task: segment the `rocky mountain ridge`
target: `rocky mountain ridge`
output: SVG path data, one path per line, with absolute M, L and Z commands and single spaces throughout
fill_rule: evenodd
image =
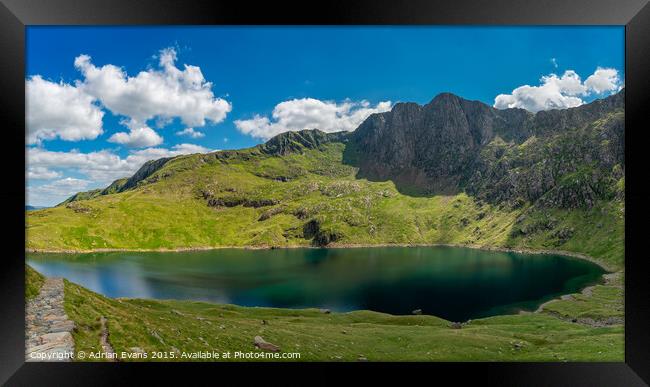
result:
M 544 111 L 533 114 L 522 109 L 499 110 L 477 101 L 469 101 L 448 93 L 440 94 L 424 106 L 411 103 L 397 103 L 391 111 L 371 115 L 350 136 L 359 170 L 359 176 L 373 180 L 392 180 L 405 191 L 426 195 L 454 193 L 464 190 L 475 194 L 504 184 L 505 175 L 527 167 L 536 171 L 526 171 L 531 179 L 554 180 L 544 186 L 547 190 L 554 186 L 561 175 L 576 172 L 579 164 L 595 162 L 598 169 L 610 169 L 618 164 L 620 171 L 615 177 L 620 178 L 624 167 L 624 122 L 623 118 L 624 90 L 617 94 L 576 108 Z M 552 158 L 556 158 L 552 164 L 563 163 L 552 171 L 539 164 L 550 163 Z M 523 190 L 512 178 L 507 192 Z M 536 200 L 542 193 L 531 193 L 523 196 L 529 200 Z M 545 175 L 534 176 L 538 167 L 547 171 Z M 485 193 L 483 198 L 496 198 L 500 195 Z M 575 147 L 567 147 L 566 142 L 573 143 Z
M 345 143 L 343 162 L 358 168 L 357 177 L 375 181 L 392 180 L 401 192 L 421 196 L 465 192 L 482 200 L 513 207 L 540 200 L 540 204 L 556 207 L 574 207 L 589 206 L 596 200 L 623 194 L 624 172 L 624 90 L 616 94 L 575 108 L 543 111 L 534 114 L 522 109 L 497 109 L 478 101 L 470 101 L 449 93 L 440 94 L 427 104 L 398 103 L 388 112 L 372 114 L 353 132 L 326 133 L 317 129 L 282 133 L 253 148 L 260 155 L 279 157 L 314 149 L 321 149 L 326 143 Z M 129 190 L 158 180 L 154 174 L 174 158 L 164 158 L 146 162 L 132 177 L 117 180 L 106 188 L 76 194 L 61 204 Z M 227 160 L 239 151 L 225 151 L 205 155 L 207 159 Z

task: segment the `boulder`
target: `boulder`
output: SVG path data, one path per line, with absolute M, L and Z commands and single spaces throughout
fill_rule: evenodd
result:
M 265 341 L 261 336 L 255 336 L 254 341 L 254 346 L 262 350 L 264 350 L 274 352 L 279 352 L 280 348 L 276 345 Z

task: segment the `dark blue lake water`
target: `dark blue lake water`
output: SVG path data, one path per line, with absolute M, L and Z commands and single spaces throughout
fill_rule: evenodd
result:
M 259 250 L 229 249 L 192 252 L 154 253 L 28 254 L 27 263 L 46 276 L 60 276 L 109 297 L 200 300 L 249 306 L 263 306 L 287 308 L 315 307 L 343 311 L 364 309 L 394 314 L 409 314 L 415 309 L 453 321 L 461 321 L 498 314 L 515 313 L 521 309 L 534 311 L 541 303 L 560 295 L 574 292 L 599 281 L 604 271 L 599 266 L 587 261 L 563 256 L 524 254 L 446 247 L 377 247 L 373 248 L 293 249 Z

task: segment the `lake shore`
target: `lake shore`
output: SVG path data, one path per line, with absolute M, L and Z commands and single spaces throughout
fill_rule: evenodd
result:
M 503 252 L 510 252 L 524 254 L 557 255 L 561 255 L 586 260 L 591 262 L 599 266 L 607 272 L 612 273 L 623 270 L 612 267 L 601 261 L 588 255 L 580 253 L 561 250 L 550 250 L 546 249 L 540 250 L 521 248 L 513 248 L 485 245 L 461 244 L 444 244 L 446 243 L 426 244 L 391 243 L 369 244 L 338 244 L 334 243 L 324 247 L 305 245 L 269 246 L 265 245 L 259 246 L 214 246 L 169 248 L 147 249 L 113 248 L 102 248 L 85 250 L 65 249 L 42 249 L 26 248 L 26 253 L 80 254 L 95 253 L 126 252 L 178 252 L 205 251 L 225 249 L 259 250 L 270 249 L 283 249 L 306 248 L 318 249 L 323 248 L 362 248 L 385 247 L 454 247 Z

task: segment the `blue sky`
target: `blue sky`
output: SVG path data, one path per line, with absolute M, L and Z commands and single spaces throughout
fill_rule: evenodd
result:
M 532 111 L 575 106 L 615 92 L 624 84 L 624 27 L 27 27 L 26 76 L 29 133 L 28 148 L 28 203 L 38 205 L 53 205 L 75 190 L 105 186 L 107 182 L 131 171 L 147 159 L 181 153 L 252 146 L 281 131 L 302 129 L 301 125 L 318 126 L 324 130 L 353 130 L 368 114 L 389 109 L 395 102 L 410 101 L 425 104 L 440 92 L 450 92 L 500 108 L 522 107 Z

